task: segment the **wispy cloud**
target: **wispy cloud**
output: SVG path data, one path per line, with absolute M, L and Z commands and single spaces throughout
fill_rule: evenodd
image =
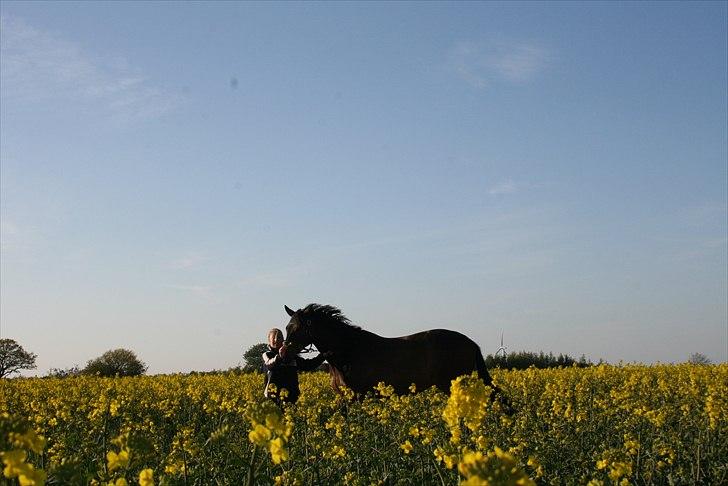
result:
M 195 252 L 190 252 L 169 262 L 168 267 L 176 270 L 193 269 L 199 267 L 210 261 L 209 257 L 201 253 Z
M 510 179 L 506 179 L 493 185 L 488 188 L 487 193 L 492 196 L 496 196 L 513 194 L 529 190 L 538 189 L 549 186 L 548 183 L 517 182 Z
M 484 88 L 496 81 L 515 83 L 523 83 L 531 80 L 547 66 L 551 58 L 550 52 L 545 48 L 533 43 L 522 41 L 493 41 L 489 42 L 459 42 L 451 50 L 449 59 L 452 68 L 461 79 L 476 88 Z
M 300 282 L 304 276 L 310 275 L 317 270 L 317 265 L 312 261 L 292 265 L 285 268 L 276 269 L 271 271 L 255 273 L 248 275 L 237 281 L 240 288 L 284 288 L 294 286 Z
M 517 191 L 517 186 L 515 182 L 509 180 L 497 184 L 493 186 L 488 189 L 488 194 L 494 196 L 499 195 L 512 194 Z
M 0 54 L 2 61 L 0 68 L 1 90 L 3 102 L 13 101 L 25 104 L 41 104 L 51 100 L 63 101 L 81 105 L 85 108 L 91 106 L 101 110 L 102 115 L 124 122 L 158 117 L 175 108 L 181 101 L 180 96 L 166 91 L 155 85 L 140 71 L 131 67 L 124 61 L 117 61 L 113 65 L 96 60 L 82 45 L 29 25 L 21 19 L 4 15 L 0 19 Z
M 190 293 L 198 297 L 209 299 L 213 298 L 214 296 L 212 287 L 207 285 L 186 285 L 172 284 L 168 284 L 163 286 L 163 287 L 171 289 Z
M 291 286 L 293 283 L 294 276 L 281 273 L 260 273 L 262 274 L 252 275 L 243 279 L 238 283 L 242 287 L 249 287 L 258 288 L 262 287 L 269 288 L 282 288 Z

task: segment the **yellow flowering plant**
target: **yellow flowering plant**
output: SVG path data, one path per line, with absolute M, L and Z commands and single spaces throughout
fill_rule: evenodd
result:
M 0 458 L 4 481 L 13 484 L 172 484 L 245 484 L 251 476 L 259 484 L 413 484 L 488 484 L 499 478 L 509 481 L 568 484 L 718 484 L 725 478 L 728 449 L 728 365 L 630 365 L 514 371 L 493 370 L 493 381 L 513 403 L 516 413 L 506 416 L 490 398 L 490 389 L 472 375 L 456 378 L 449 393 L 414 388 L 399 396 L 385 383 L 365 396 L 334 393 L 325 373 L 301 373 L 299 402 L 281 408 L 261 395 L 262 375 L 230 373 L 113 378 L 88 377 L 0 380 Z

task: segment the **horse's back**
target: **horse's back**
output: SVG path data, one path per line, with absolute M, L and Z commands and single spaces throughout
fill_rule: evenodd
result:
M 407 361 L 410 365 L 406 366 L 412 378 L 417 378 L 410 381 L 416 383 L 420 389 L 435 386 L 445 391 L 449 391 L 450 381 L 458 376 L 479 370 L 479 360 L 483 360 L 479 346 L 467 336 L 455 331 L 444 329 L 433 329 L 397 338 L 392 338 L 390 342 Z
M 468 343 L 475 344 L 469 337 L 459 332 L 447 329 L 442 329 L 438 328 L 419 332 L 411 335 L 403 336 L 394 339 L 399 339 L 414 342 L 430 342 L 440 344 L 451 344 Z
M 407 346 L 411 346 L 438 356 L 444 353 L 449 356 L 455 353 L 468 355 L 474 351 L 479 349 L 478 345 L 468 337 L 456 331 L 445 329 L 434 329 L 420 332 L 407 336 L 396 338 Z

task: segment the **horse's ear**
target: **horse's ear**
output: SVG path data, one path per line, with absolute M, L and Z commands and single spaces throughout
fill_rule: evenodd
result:
M 290 309 L 287 305 L 284 305 L 284 307 L 289 316 L 293 317 L 292 316 L 296 313 L 294 311 Z

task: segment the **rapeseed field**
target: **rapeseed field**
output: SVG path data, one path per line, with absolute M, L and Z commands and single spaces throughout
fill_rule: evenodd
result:
M 91 377 L 0 380 L 0 455 L 3 465 L 2 480 L 9 484 L 175 485 L 316 484 L 387 485 L 391 484 L 484 485 L 580 484 L 726 484 L 728 480 L 728 365 L 633 365 L 492 372 L 495 382 L 511 400 L 515 413 L 505 414 L 499 401 L 490 401 L 491 390 L 473 375 L 454 379 L 449 396 L 432 388 L 398 396 L 385 383 L 364 399 L 347 392 L 341 397 L 330 389 L 328 374 L 314 373 L 301 375 L 301 396 L 297 404 L 281 408 L 262 396 L 262 375 L 157 376 L 115 379 Z

